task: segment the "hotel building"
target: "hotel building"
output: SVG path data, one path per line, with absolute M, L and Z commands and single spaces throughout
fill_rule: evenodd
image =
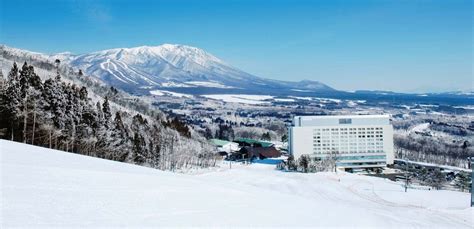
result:
M 388 115 L 352 115 L 348 116 L 298 116 L 294 117 L 292 126 L 289 129 L 288 150 L 297 159 L 302 155 L 308 155 L 313 158 L 321 159 L 336 152 L 338 161 L 336 165 L 340 168 L 366 168 L 383 167 L 389 164 L 393 164 L 394 159 L 393 142 L 393 128 L 390 122 Z

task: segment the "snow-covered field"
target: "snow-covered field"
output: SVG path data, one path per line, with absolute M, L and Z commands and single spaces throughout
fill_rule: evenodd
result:
M 227 166 L 196 175 L 178 174 L 42 148 L 0 140 L 1 202 L 0 227 L 135 227 L 190 226 L 197 227 L 222 226 L 243 227 L 295 227 L 300 226 L 323 227 L 333 226 L 386 228 L 429 227 L 472 228 L 474 211 L 469 205 L 470 197 L 468 193 L 444 191 L 410 190 L 406 194 L 399 184 L 378 178 L 342 173 L 299 174 L 275 171 L 272 166 L 264 165 L 234 166 L 230 171 Z
M 241 103 L 248 104 L 254 104 L 252 105 L 269 103 L 268 101 L 264 101 L 266 100 L 274 98 L 273 96 L 265 95 L 257 95 L 237 94 L 215 94 L 211 95 L 203 95 L 203 98 L 204 97 L 217 100 L 221 100 L 225 102 Z
M 224 85 L 220 83 L 211 81 L 207 82 L 208 81 L 188 81 L 190 82 L 186 82 L 186 83 L 191 85 L 205 87 L 222 88 L 235 88 L 233 87 Z
M 170 91 L 160 90 L 154 90 L 150 91 L 150 94 L 158 96 L 168 96 L 177 97 L 192 98 L 193 96 L 191 95 L 180 93 Z
M 430 123 L 421 123 L 423 124 L 419 124 L 413 127 L 409 132 L 412 133 L 410 132 L 419 133 L 424 132 L 426 130 L 430 127 Z

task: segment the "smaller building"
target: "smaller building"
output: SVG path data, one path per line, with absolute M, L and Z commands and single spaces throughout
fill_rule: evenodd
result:
M 246 146 L 255 147 L 270 147 L 274 145 L 273 143 L 269 142 L 262 141 L 246 138 L 240 138 L 233 141 L 237 143 L 242 147 Z
M 244 159 L 254 159 L 258 158 L 259 159 L 274 158 L 279 157 L 283 154 L 274 147 L 273 146 L 267 147 L 255 147 L 245 146 L 240 149 L 239 153 L 241 158 Z
M 210 139 L 209 142 L 216 147 L 219 152 L 224 152 L 229 153 L 237 151 L 239 151 L 240 148 L 238 143 L 228 141 L 224 140 L 216 139 Z

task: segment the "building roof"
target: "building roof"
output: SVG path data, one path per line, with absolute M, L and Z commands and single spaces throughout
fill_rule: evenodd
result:
M 293 126 L 297 127 L 314 126 L 322 126 L 345 125 L 390 125 L 390 115 L 325 115 L 323 116 L 295 116 L 293 119 Z
M 294 116 L 294 118 L 300 117 L 306 119 L 328 119 L 351 118 L 387 118 L 391 117 L 387 114 L 368 115 L 364 114 L 357 114 L 353 115 L 316 115 L 298 116 Z
M 241 143 L 245 143 L 249 145 L 252 145 L 259 144 L 263 147 L 270 147 L 274 145 L 273 143 L 269 142 L 262 141 L 246 138 L 240 138 L 235 140 L 234 141 L 234 142 Z
M 229 141 L 218 139 L 210 139 L 209 142 L 213 145 L 221 147 L 230 143 L 234 143 Z
M 240 151 L 242 153 L 247 153 L 250 158 L 254 156 L 257 157 L 265 158 L 280 157 L 282 153 L 273 147 L 251 147 L 245 146 L 247 147 L 243 147 Z

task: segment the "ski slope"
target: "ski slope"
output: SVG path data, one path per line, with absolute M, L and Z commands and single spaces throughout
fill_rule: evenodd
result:
M 406 194 L 400 185 L 383 179 L 344 173 L 299 174 L 275 171 L 272 166 L 255 164 L 247 166 L 235 165 L 230 171 L 227 166 L 196 175 L 178 174 L 137 166 L 0 140 L 1 201 L 0 228 L 21 227 L 157 227 L 171 226 L 198 227 L 295 227 L 299 226 L 324 227 L 334 226 L 345 227 L 403 228 L 412 227 L 437 228 L 441 227 L 460 228 L 472 228 L 474 211 L 469 206 L 470 194 L 448 191 L 409 190 Z

